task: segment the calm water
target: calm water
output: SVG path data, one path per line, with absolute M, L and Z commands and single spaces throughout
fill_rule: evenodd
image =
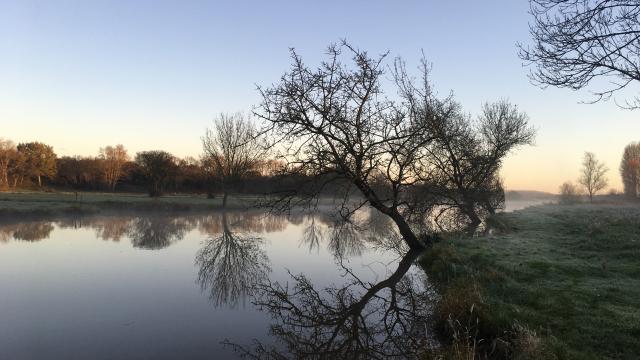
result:
M 417 255 L 400 248 L 389 221 L 373 213 L 359 214 L 356 226 L 338 225 L 325 215 L 309 214 L 290 217 L 276 217 L 257 212 L 200 215 L 122 215 L 67 218 L 45 221 L 3 222 L 0 226 L 0 359 L 112 359 L 123 358 L 146 359 L 182 358 L 205 359 L 235 358 L 243 351 L 259 356 L 278 352 L 293 357 L 324 353 L 384 358 L 390 354 L 410 354 L 429 338 L 425 319 L 429 305 L 425 276 L 413 263 Z M 385 321 L 403 326 L 384 327 Z

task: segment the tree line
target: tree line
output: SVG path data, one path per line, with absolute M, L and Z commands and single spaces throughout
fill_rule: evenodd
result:
M 59 189 L 94 191 L 111 191 L 148 192 L 150 196 L 159 196 L 166 192 L 206 193 L 213 197 L 224 189 L 241 192 L 258 193 L 270 191 L 270 179 L 277 171 L 278 166 L 276 161 L 271 159 L 256 159 L 247 165 L 242 177 L 235 177 L 237 170 L 232 171 L 233 184 L 223 184 L 221 174 L 227 175 L 228 170 L 219 168 L 224 162 L 206 155 L 197 159 L 193 157 L 179 158 L 165 151 L 157 150 L 138 152 L 132 157 L 122 144 L 100 148 L 96 156 L 57 156 L 52 146 L 39 142 L 15 143 L 10 140 L 0 138 L 0 190 L 9 190 L 52 187 Z

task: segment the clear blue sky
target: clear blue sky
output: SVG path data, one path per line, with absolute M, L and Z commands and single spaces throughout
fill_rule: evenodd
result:
M 616 168 L 623 148 L 628 142 L 640 139 L 640 112 L 621 111 L 612 103 L 582 105 L 577 102 L 589 98 L 588 93 L 559 89 L 542 90 L 530 85 L 514 44 L 528 41 L 528 1 L 226 1 L 61 1 L 0 0 L 0 136 L 19 142 L 37 140 L 52 144 L 58 154 L 95 155 L 101 145 L 123 143 L 131 152 L 160 148 L 181 156 L 200 154 L 200 138 L 218 112 L 247 111 L 259 100 L 254 85 L 274 83 L 289 66 L 288 47 L 295 47 L 310 66 L 318 62 L 328 44 L 343 38 L 373 54 L 390 50 L 393 56 L 401 56 L 414 65 L 422 49 L 433 66 L 433 80 L 441 94 L 452 90 L 469 113 L 477 113 L 483 101 L 507 98 L 527 112 L 538 131 L 537 146 L 521 150 L 507 160 L 503 173 L 508 188 L 555 191 L 562 180 L 575 180 L 584 150 L 593 151 L 609 165 L 612 186 L 621 188 Z

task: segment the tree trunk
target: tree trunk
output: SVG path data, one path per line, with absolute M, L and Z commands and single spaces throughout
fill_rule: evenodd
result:
M 389 215 L 394 222 L 398 228 L 400 233 L 405 241 L 411 249 L 421 249 L 425 248 L 425 244 L 419 241 L 417 237 L 409 225 L 401 214 L 397 210 L 393 209 Z
M 37 176 L 38 180 L 38 183 L 39 187 L 42 187 L 41 178 L 41 176 L 39 175 Z
M 222 207 L 226 209 L 228 194 L 226 190 L 225 190 L 223 194 L 223 196 Z
M 354 183 L 367 199 L 371 205 L 373 207 L 384 214 L 390 217 L 396 225 L 402 237 L 411 249 L 424 249 L 427 244 L 423 244 L 417 237 L 406 220 L 395 207 L 390 207 L 385 205 L 379 200 L 377 196 L 369 186 L 363 182 L 358 180 L 354 180 Z

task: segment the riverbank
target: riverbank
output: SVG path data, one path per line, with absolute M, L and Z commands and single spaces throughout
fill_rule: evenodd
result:
M 32 217 L 71 214 L 89 214 L 118 211 L 201 211 L 222 209 L 222 196 L 212 199 L 208 198 L 204 195 L 183 194 L 179 195 L 168 195 L 158 198 L 152 198 L 144 194 L 121 193 L 73 192 L 6 192 L 0 194 L 0 216 L 20 217 L 25 216 Z M 256 199 L 255 197 L 241 197 L 231 196 L 228 200 L 227 209 L 244 209 L 250 207 Z
M 636 359 L 640 349 L 640 207 L 635 205 L 582 205 L 573 206 L 541 205 L 510 213 L 499 214 L 490 221 L 495 230 L 494 234 L 470 239 L 462 236 L 453 236 L 438 244 L 420 261 L 442 296 L 436 305 L 434 320 L 439 333 L 452 344 L 445 350 L 449 358 L 461 358 L 473 351 L 481 358 L 554 359 Z

